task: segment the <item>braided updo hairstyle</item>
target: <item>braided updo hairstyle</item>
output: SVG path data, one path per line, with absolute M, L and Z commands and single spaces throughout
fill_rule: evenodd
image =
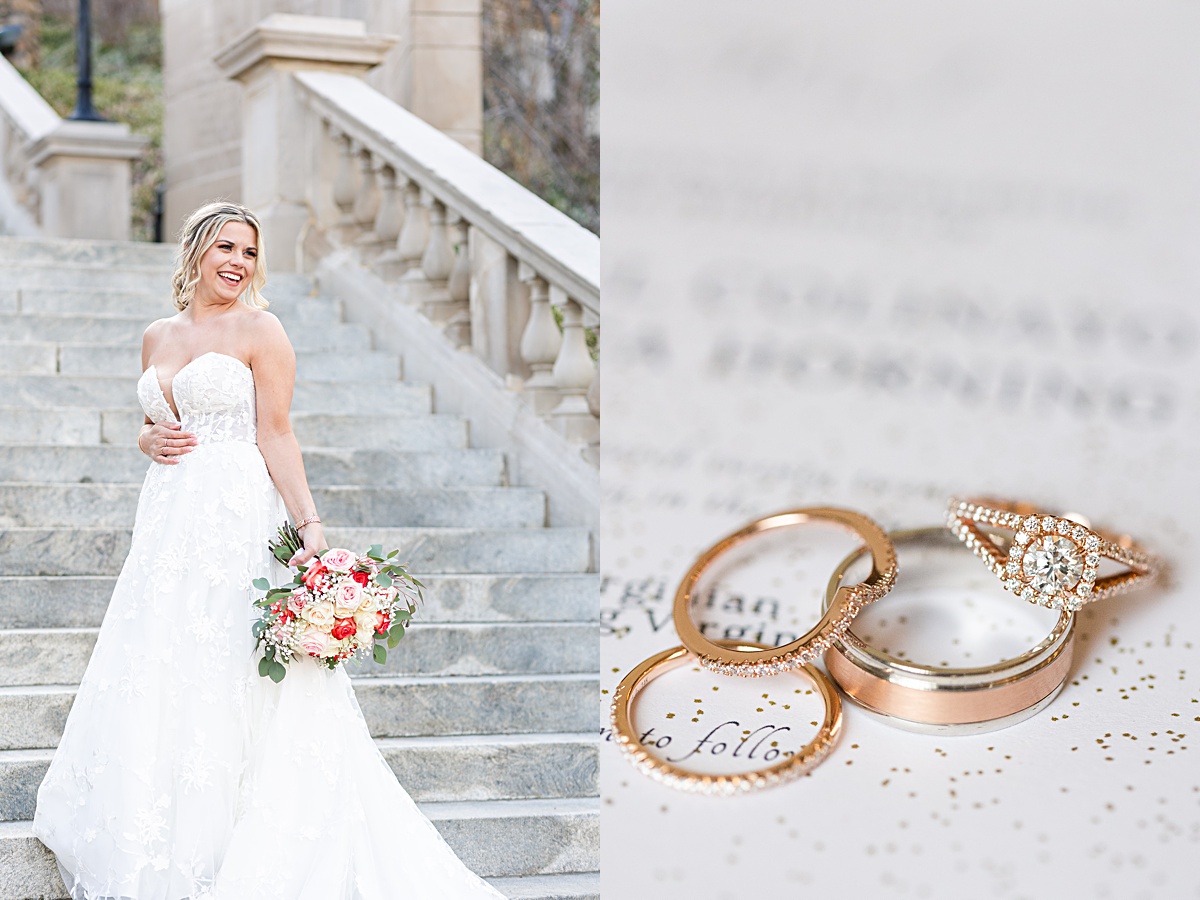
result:
M 226 223 L 233 221 L 243 222 L 254 229 L 258 254 L 253 277 L 239 298 L 249 306 L 265 310 L 269 304 L 261 293 L 267 275 L 261 225 L 256 215 L 246 207 L 228 201 L 217 201 L 205 204 L 190 215 L 180 232 L 180 247 L 172 280 L 174 305 L 180 310 L 186 309 L 194 296 L 199 277 L 199 262 L 204 253 L 215 243 L 220 232 Z

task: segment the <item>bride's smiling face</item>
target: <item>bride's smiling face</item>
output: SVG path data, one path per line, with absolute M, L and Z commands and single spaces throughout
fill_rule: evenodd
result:
M 216 240 L 201 257 L 199 263 L 199 280 L 196 287 L 196 297 L 222 303 L 236 301 L 253 279 L 258 252 L 257 247 L 257 235 L 251 225 L 238 221 L 226 222 L 221 229 Z

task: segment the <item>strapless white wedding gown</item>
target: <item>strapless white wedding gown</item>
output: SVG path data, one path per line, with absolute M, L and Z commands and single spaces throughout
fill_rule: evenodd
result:
M 175 466 L 151 463 L 141 492 L 131 546 L 52 764 L 39 790 L 33 832 L 55 853 L 67 887 L 76 900 L 470 900 L 502 896 L 466 868 L 402 789 L 372 741 L 345 671 L 328 671 L 307 660 L 293 663 L 281 685 L 259 677 L 251 625 L 255 616 L 253 579 L 288 580 L 266 547 L 286 513 L 257 446 L 253 376 L 248 368 L 234 357 L 211 352 L 190 362 L 172 381 L 183 430 L 197 434 L 199 444 Z M 138 398 L 151 420 L 176 422 L 152 367 L 138 381 Z

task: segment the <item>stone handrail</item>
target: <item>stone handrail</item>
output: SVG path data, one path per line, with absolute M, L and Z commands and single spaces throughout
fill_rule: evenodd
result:
M 38 234 L 39 198 L 35 169 L 30 162 L 30 148 L 38 141 L 51 133 L 61 120 L 50 106 L 7 60 L 0 56 L 0 233 Z
M 146 145 L 145 139 L 131 134 L 126 124 L 63 120 L 7 60 L 0 57 L 0 233 L 123 240 L 130 236 L 131 165 Z
M 307 198 L 319 232 L 335 245 L 352 246 L 380 277 L 393 284 L 397 299 L 420 309 L 457 345 L 471 348 L 511 386 L 527 396 L 535 412 L 584 452 L 585 458 L 598 463 L 599 370 L 587 345 L 589 330 L 599 346 L 599 238 L 457 143 L 349 73 L 304 70 L 293 74 L 302 101 L 315 119 L 309 133 L 325 148 L 311 156 L 310 189 L 324 194 Z M 552 309 L 560 311 L 561 331 Z

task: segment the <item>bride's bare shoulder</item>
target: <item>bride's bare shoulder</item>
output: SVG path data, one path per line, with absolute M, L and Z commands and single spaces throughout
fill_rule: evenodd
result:
M 142 357 L 143 367 L 144 369 L 154 349 L 161 343 L 168 340 L 176 316 L 172 316 L 159 319 L 152 322 L 147 326 L 143 334 L 142 345 Z
M 266 310 L 254 309 L 247 309 L 243 314 L 246 325 L 245 333 L 249 338 L 255 356 L 263 355 L 273 357 L 294 354 L 290 340 L 282 324 L 274 314 Z

